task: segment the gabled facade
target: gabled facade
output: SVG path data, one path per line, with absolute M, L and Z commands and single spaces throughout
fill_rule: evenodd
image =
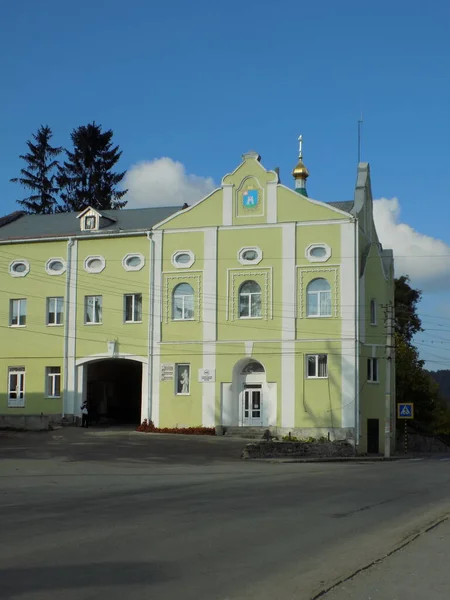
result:
M 162 427 L 184 426 L 259 427 L 281 434 L 349 439 L 362 451 L 382 449 L 386 427 L 393 427 L 394 377 L 386 390 L 386 329 L 383 309 L 393 300 L 393 257 L 379 245 L 373 221 L 369 166 L 360 163 L 354 201 L 328 204 L 306 197 L 307 171 L 301 160 L 294 171 L 296 191 L 280 184 L 277 172 L 264 169 L 257 153 L 247 153 L 234 172 L 224 177 L 220 187 L 191 207 L 97 212 L 90 208 L 78 215 L 21 216 L 0 228 L 0 294 L 4 319 L 0 358 L 0 415 L 45 414 L 58 418 L 79 416 L 82 401 L 87 398 L 93 414 L 132 418 L 128 407 L 134 398 L 135 422 L 147 418 Z

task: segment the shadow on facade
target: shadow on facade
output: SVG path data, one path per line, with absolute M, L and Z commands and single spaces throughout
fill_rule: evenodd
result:
M 91 423 L 96 424 L 139 424 L 141 413 L 142 369 L 142 363 L 124 359 L 107 359 L 93 362 L 87 365 L 87 391 L 86 395 Z

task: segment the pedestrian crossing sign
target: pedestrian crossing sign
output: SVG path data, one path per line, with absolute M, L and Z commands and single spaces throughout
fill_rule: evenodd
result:
M 397 404 L 397 418 L 400 419 L 413 419 L 414 417 L 414 404 L 412 403 L 401 403 Z

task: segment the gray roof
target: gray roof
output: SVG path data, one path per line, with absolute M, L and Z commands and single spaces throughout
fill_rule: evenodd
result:
M 92 235 L 91 231 L 83 233 L 80 229 L 80 221 L 76 218 L 80 213 L 59 213 L 48 215 L 35 215 L 27 214 L 19 215 L 14 219 L 4 218 L 0 223 L 0 241 L 5 240 L 47 237 L 59 237 Z M 144 231 L 148 230 L 171 215 L 179 211 L 182 207 L 156 207 L 152 208 L 112 210 L 102 210 L 101 215 L 114 220 L 101 226 L 99 233 L 108 233 L 134 231 Z
M 328 202 L 328 204 L 334 207 L 343 211 L 348 212 L 350 213 L 353 208 L 355 202 L 351 201 L 339 201 L 337 202 Z

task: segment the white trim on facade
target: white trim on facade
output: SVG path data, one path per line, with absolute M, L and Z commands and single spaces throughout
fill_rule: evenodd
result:
M 282 224 L 282 303 L 283 309 L 281 323 L 282 344 L 281 369 L 281 427 L 293 427 L 295 422 L 295 348 L 296 326 L 296 279 L 297 275 L 296 262 L 296 230 L 295 223 Z
M 232 225 L 233 219 L 233 184 L 223 184 L 222 187 L 222 201 L 223 205 L 222 212 L 222 216 L 223 226 L 227 227 Z
M 171 258 L 171 262 L 174 267 L 178 269 L 186 269 L 192 267 L 195 262 L 195 257 L 194 253 L 190 250 L 178 250 L 172 254 Z M 177 262 L 177 258 L 184 254 L 189 255 L 189 260 L 185 263 L 181 263 Z
M 127 271 L 140 271 L 145 265 L 145 257 L 140 253 L 128 253 L 123 257 L 122 261 L 122 265 L 126 272 Z M 140 259 L 140 260 L 139 264 L 134 266 L 132 265 L 127 264 L 129 260 L 136 258 Z
M 324 243 L 311 243 L 305 250 L 305 255 L 306 259 L 310 262 L 319 263 L 323 263 L 329 260 L 332 254 L 331 248 L 328 244 Z M 311 254 L 312 249 L 313 250 L 317 248 L 323 248 L 325 251 L 325 255 L 321 257 L 316 257 Z
M 159 378 L 161 358 L 160 353 L 162 314 L 162 256 L 163 234 L 162 230 L 153 231 L 154 252 L 153 265 L 154 265 L 153 286 L 153 305 L 151 310 L 153 322 L 153 330 L 152 337 L 153 341 L 152 372 L 153 376 L 152 387 L 151 419 L 156 427 L 159 427 L 160 403 L 160 383 Z
M 207 228 L 204 233 L 204 246 L 203 255 L 204 259 L 203 282 L 203 368 L 215 373 L 216 367 L 216 346 L 215 342 L 217 338 L 217 313 L 216 309 L 217 299 L 217 265 L 218 233 L 217 228 Z M 215 426 L 215 402 L 216 398 L 215 389 L 216 388 L 215 381 L 211 381 L 202 383 L 202 425 L 206 427 L 211 427 Z
M 249 246 L 247 247 L 243 247 L 238 251 L 237 256 L 238 261 L 243 265 L 257 265 L 262 261 L 263 255 L 262 251 L 259 247 L 255 246 Z M 249 251 L 253 251 L 256 252 L 257 256 L 255 259 L 245 259 L 244 254 Z
M 65 361 L 66 365 L 63 384 L 64 388 L 63 403 L 64 401 L 64 414 L 76 414 L 76 402 L 77 398 L 76 389 L 77 384 L 76 377 L 76 331 L 77 309 L 78 247 L 77 240 L 68 240 L 68 266 L 66 274 L 66 294 L 64 310 L 65 312 L 65 333 L 67 353 Z
M 47 261 L 45 265 L 45 270 L 49 275 L 53 276 L 57 276 L 61 275 L 65 273 L 67 269 L 67 263 L 65 259 L 58 257 L 54 257 L 47 260 Z M 62 267 L 60 270 L 55 270 L 51 269 L 51 267 L 53 263 L 61 263 Z
M 25 277 L 30 271 L 30 265 L 28 260 L 26 259 L 16 259 L 9 264 L 9 272 L 12 277 Z M 25 267 L 23 271 L 16 271 L 15 268 L 16 267 L 20 265 L 22 265 Z
M 278 181 L 273 181 L 266 184 L 267 188 L 267 223 L 277 223 L 277 191 Z
M 100 273 L 104 270 L 106 266 L 106 262 L 104 257 L 99 255 L 92 255 L 87 257 L 84 261 L 84 267 L 85 271 L 89 273 L 96 274 Z M 94 261 L 100 261 L 101 265 L 93 267 L 89 265 Z
M 342 345 L 341 346 L 341 411 L 342 427 L 355 427 L 356 412 L 355 408 L 356 400 L 355 378 L 356 360 L 356 302 L 355 267 L 355 227 L 354 222 L 342 223 L 340 229 L 341 244 L 340 249 L 341 262 L 340 271 L 340 308 Z

